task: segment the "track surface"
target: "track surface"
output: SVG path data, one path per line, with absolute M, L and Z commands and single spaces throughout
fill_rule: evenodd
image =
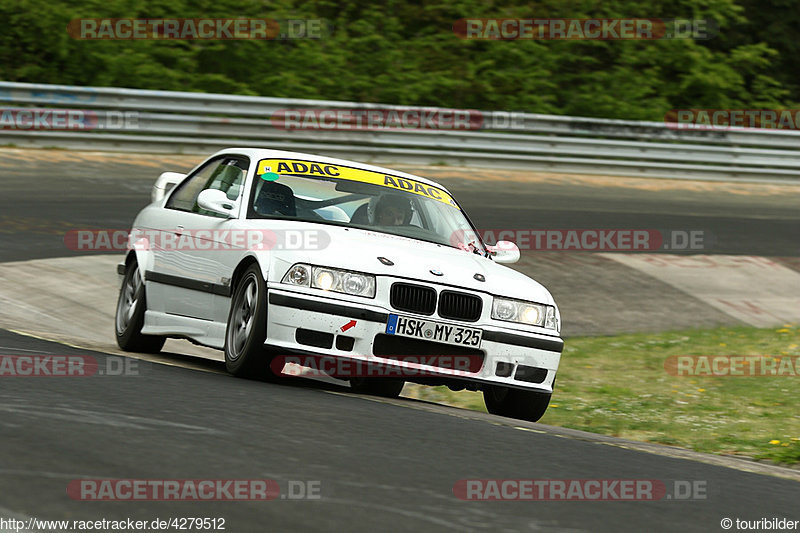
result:
M 763 281 L 786 287 L 790 295 L 800 283 L 800 185 L 735 184 L 552 175 L 515 172 L 426 167 L 405 169 L 443 182 L 450 188 L 482 231 L 559 229 L 704 231 L 705 246 L 692 254 L 732 254 L 740 256 L 767 256 L 799 275 L 776 277 L 766 270 L 749 286 L 754 290 Z M 71 251 L 63 244 L 66 231 L 81 229 L 127 230 L 139 209 L 148 202 L 154 177 L 164 170 L 188 171 L 203 158 L 195 156 L 151 156 L 35 150 L 8 150 L 0 152 L 0 175 L 4 176 L 0 204 L 0 262 L 75 256 L 91 257 L 92 253 Z M 522 260 L 513 266 L 548 286 L 561 308 L 565 336 L 592 335 L 743 324 L 772 325 L 749 320 L 755 295 L 738 294 L 735 278 L 728 283 L 728 294 L 712 295 L 718 299 L 698 298 L 698 293 L 683 286 L 680 273 L 669 267 L 666 279 L 657 278 L 602 254 L 583 252 L 522 250 Z M 764 300 L 759 305 L 758 316 L 773 317 L 774 325 L 800 321 L 800 312 L 790 303 Z M 721 279 L 720 269 L 691 269 L 701 278 Z M 689 254 L 672 249 L 659 251 L 679 260 Z
M 214 362 L 199 362 L 205 372 L 180 367 L 183 360 L 175 357 L 176 367 L 138 362 L 138 375 L 120 377 L 62 378 L 2 378 L 0 392 L 0 517 L 31 516 L 47 519 L 151 519 L 186 516 L 226 517 L 228 531 L 298 530 L 415 531 L 718 531 L 721 518 L 759 519 L 766 516 L 799 519 L 797 503 L 800 487 L 796 481 L 683 459 L 629 449 L 574 432 L 568 435 L 547 427 L 406 400 L 387 402 L 350 395 L 345 388 L 315 383 L 272 384 L 232 379 Z M 535 188 L 518 183 L 501 183 L 504 192 L 486 195 L 476 180 L 453 179 L 446 182 L 481 227 L 577 228 L 654 228 L 707 229 L 719 237 L 716 252 L 797 256 L 797 196 L 749 194 L 680 189 L 652 190 L 543 182 Z M 185 170 L 190 165 L 184 157 L 172 166 L 155 160 L 150 165 L 83 161 L 70 154 L 56 154 L 47 162 L 8 157 L 0 161 L 4 178 L 0 207 L 4 231 L 0 231 L 1 262 L 69 255 L 63 244 L 63 231 L 79 228 L 126 228 L 147 199 L 153 176 L 163 169 Z M 191 479 L 275 479 L 284 490 L 289 480 L 321 482 L 321 500 L 211 503 L 128 502 L 93 503 L 70 500 L 65 491 L 68 482 L 82 478 Z M 674 480 L 700 481 L 708 488 L 706 500 L 641 502 L 463 502 L 453 495 L 453 484 L 464 478 L 609 479 L 660 479 L 670 491 Z M 89 352 L 0 330 L 0 354 L 85 354 Z M 93 353 L 103 366 L 108 355 Z M 502 204 L 514 197 L 514 209 Z
M 480 230 L 523 229 L 638 229 L 705 231 L 708 247 L 702 253 L 800 257 L 798 234 L 800 230 L 800 186 L 781 186 L 711 183 L 695 185 L 684 183 L 619 178 L 615 180 L 590 179 L 584 180 L 544 179 L 537 182 L 508 180 L 522 173 L 490 171 L 469 172 L 427 167 L 409 170 L 441 181 L 452 191 Z M 68 152 L 27 150 L 0 153 L 0 169 L 3 181 L 0 203 L 0 261 L 13 261 L 69 255 L 63 244 L 63 233 L 72 229 L 127 229 L 138 211 L 149 202 L 150 189 L 157 175 L 164 170 L 187 171 L 204 158 L 185 156 L 111 156 L 81 157 Z
M 426 410 L 419 402 L 403 401 L 388 403 L 350 395 L 343 388 L 305 383 L 279 385 L 240 380 L 225 375 L 138 362 L 138 375 L 111 377 L 6 379 L 1 390 L 0 490 L 5 508 L 24 515 L 49 519 L 135 518 L 145 520 L 170 516 L 226 517 L 229 531 L 542 531 L 546 532 L 587 531 L 716 531 L 722 517 L 797 516 L 798 482 L 515 428 L 536 426 L 487 416 L 467 418 L 457 409 Z M 65 494 L 68 482 L 81 478 L 192 479 L 275 479 L 284 491 L 289 480 L 321 481 L 320 500 L 216 503 L 130 502 L 105 503 L 73 501 Z M 453 496 L 453 484 L 464 478 L 609 479 L 659 479 L 671 489 L 674 480 L 702 481 L 707 487 L 707 499 L 691 501 L 621 502 L 518 502 L 462 501 Z M 0 353 L 87 354 L 61 345 L 0 332 Z M 106 356 L 93 354 L 104 368 Z M 209 370 L 220 370 L 216 363 L 206 363 Z

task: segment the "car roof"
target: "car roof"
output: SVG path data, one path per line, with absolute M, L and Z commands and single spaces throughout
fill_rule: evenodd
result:
M 415 180 L 426 184 L 435 186 L 449 193 L 449 191 L 442 185 L 430 179 L 400 171 L 383 167 L 371 165 L 350 160 L 327 157 L 315 154 L 269 149 L 238 147 L 232 147 L 220 151 L 214 155 L 231 154 L 238 154 L 247 156 L 256 161 L 263 159 L 278 158 L 293 159 L 353 167 L 364 170 L 377 172 Z

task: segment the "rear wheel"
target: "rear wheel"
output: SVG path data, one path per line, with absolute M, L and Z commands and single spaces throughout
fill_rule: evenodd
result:
M 265 347 L 267 310 L 266 287 L 260 269 L 255 265 L 251 265 L 244 273 L 234 291 L 227 324 L 224 352 L 227 371 L 238 377 L 258 378 L 268 376 L 269 370 Z
M 399 396 L 404 386 L 404 380 L 392 378 L 359 378 L 350 378 L 350 386 L 355 393 L 391 398 L 395 398 Z
M 144 323 L 144 316 L 146 309 L 146 302 L 145 287 L 140 274 L 137 261 L 134 259 L 127 267 L 118 299 L 115 320 L 115 330 L 117 343 L 120 348 L 126 351 L 150 353 L 158 353 L 164 345 L 166 338 L 160 336 L 142 335 L 141 330 Z
M 536 422 L 544 415 L 550 402 L 551 394 L 497 386 L 491 386 L 484 390 L 484 402 L 489 413 L 514 418 Z

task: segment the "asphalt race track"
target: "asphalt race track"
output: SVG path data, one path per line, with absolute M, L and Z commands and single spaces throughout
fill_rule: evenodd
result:
M 218 361 L 166 354 L 163 364 L 98 352 L 0 329 L 0 355 L 83 355 L 96 360 L 101 371 L 90 377 L 0 377 L 0 516 L 52 520 L 226 518 L 226 531 L 529 531 L 552 532 L 605 531 L 719 531 L 722 518 L 755 520 L 774 517 L 798 520 L 799 471 L 659 446 L 625 441 L 405 399 L 386 401 L 354 395 L 338 385 L 297 380 L 277 384 L 229 378 Z M 623 186 L 544 178 L 535 185 L 490 176 L 492 194 L 481 187 L 485 179 L 470 179 L 445 167 L 423 175 L 440 174 L 479 227 L 703 229 L 717 237 L 713 254 L 774 258 L 783 277 L 797 274 L 800 187 L 783 187 L 764 195 L 752 186 L 665 185 L 637 180 Z M 162 170 L 186 170 L 202 158 L 80 156 L 64 152 L 10 151 L 0 155 L 3 189 L 0 199 L 0 267 L 15 267 L 0 274 L 0 296 L 5 307 L 22 301 L 1 283 L 14 272 L 41 272 L 25 261 L 82 256 L 64 247 L 63 232 L 74 228 L 128 228 L 136 212 L 148 201 L 151 181 Z M 274 500 L 217 502 L 79 501 L 67 494 L 69 483 L 80 479 L 269 479 L 277 482 L 281 493 Z M 658 501 L 461 501 L 453 489 L 463 479 L 651 480 L 667 491 Z M 557 278 L 564 265 L 523 251 L 522 269 L 541 271 L 562 307 L 572 285 L 589 286 L 586 266 L 634 269 L 607 257 L 578 260 L 567 280 Z M 736 317 L 659 281 L 647 286 L 660 302 L 673 302 L 675 315 L 662 303 L 668 325 L 681 326 L 679 309 L 692 304 L 705 324 L 736 323 Z M 602 324 L 578 306 L 576 334 L 595 332 Z M 289 489 L 308 482 L 319 489 L 319 499 L 291 499 Z M 624 292 L 629 279 L 607 278 L 594 290 Z M 82 295 L 69 293 L 76 309 L 108 294 Z M 638 322 L 611 324 L 611 329 L 648 329 L 648 314 Z M 40 319 L 29 328 L 49 339 L 47 321 Z M 681 499 L 686 482 L 704 489 L 689 499 Z M 42 304 L 34 312 L 60 312 Z M 9 320 L 0 318 L 0 328 L 11 328 Z M 113 375 L 127 364 L 125 375 Z
M 522 239 L 536 229 L 657 230 L 668 236 L 676 232 L 703 232 L 703 247 L 696 250 L 661 249 L 639 254 L 522 250 L 522 260 L 514 266 L 548 286 L 561 308 L 565 336 L 748 324 L 756 326 L 800 322 L 800 308 L 794 300 L 800 297 L 800 187 L 791 185 L 737 184 L 669 180 L 564 176 L 515 172 L 428 167 L 407 169 L 443 182 L 464 206 L 478 228 L 498 234 L 500 230 L 521 231 Z M 186 172 L 203 159 L 199 156 L 154 156 L 38 150 L 5 149 L 0 157 L 4 193 L 0 197 L 0 263 L 59 257 L 89 258 L 98 253 L 73 251 L 65 247 L 65 232 L 84 229 L 127 230 L 139 209 L 148 202 L 153 181 L 165 169 Z M 656 273 L 646 270 L 658 257 L 665 268 Z M 719 290 L 706 293 L 709 278 L 721 282 Z M 696 272 L 695 280 L 686 280 L 686 272 Z
M 76 378 L 16 378 L 3 384 L 0 407 L 4 438 L 0 447 L 0 482 L 4 507 L 17 515 L 48 519 L 135 518 L 147 519 L 186 516 L 225 517 L 230 531 L 287 530 L 320 531 L 676 531 L 713 531 L 723 517 L 756 518 L 796 513 L 797 481 L 609 446 L 577 436 L 561 436 L 524 430 L 538 426 L 477 414 L 466 416 L 454 408 L 429 409 L 410 401 L 386 402 L 350 395 L 344 389 L 315 384 L 279 385 L 234 379 L 227 375 L 138 362 L 135 375 Z M 179 502 L 75 502 L 65 494 L 69 481 L 80 479 L 271 479 L 277 481 L 285 496 L 289 481 L 319 481 L 320 500 L 195 503 Z M 702 481 L 707 488 L 706 500 L 642 502 L 513 502 L 461 501 L 452 494 L 455 482 L 465 479 L 639 479 L 663 481 L 671 491 L 674 481 Z M 3 332 L 0 336 L 3 353 L 79 354 L 95 356 L 103 369 L 105 356 Z
M 489 230 L 514 229 L 640 229 L 704 231 L 706 236 L 703 253 L 800 257 L 800 243 L 797 238 L 800 218 L 797 207 L 800 196 L 800 187 L 788 185 L 707 183 L 625 178 L 566 179 L 558 177 L 531 179 L 518 171 L 454 170 L 446 167 L 402 168 L 443 182 L 455 195 L 478 228 Z M 0 198 L 0 248 L 3 262 L 70 255 L 63 242 L 63 232 L 73 229 L 128 228 L 137 212 L 149 201 L 150 189 L 156 177 L 164 170 L 186 172 L 202 160 L 203 156 L 139 156 L 124 154 L 116 157 L 105 154 L 77 155 L 62 151 L 6 150 L 0 156 L 0 171 L 3 177 L 3 194 Z

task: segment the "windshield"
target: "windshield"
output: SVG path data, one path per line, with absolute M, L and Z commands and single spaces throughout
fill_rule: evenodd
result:
M 483 247 L 472 226 L 453 198 L 443 189 L 416 180 L 350 167 L 298 160 L 266 159 L 259 162 L 248 206 L 248 218 L 280 218 L 333 224 L 364 229 L 412 238 L 467 250 L 483 252 Z

